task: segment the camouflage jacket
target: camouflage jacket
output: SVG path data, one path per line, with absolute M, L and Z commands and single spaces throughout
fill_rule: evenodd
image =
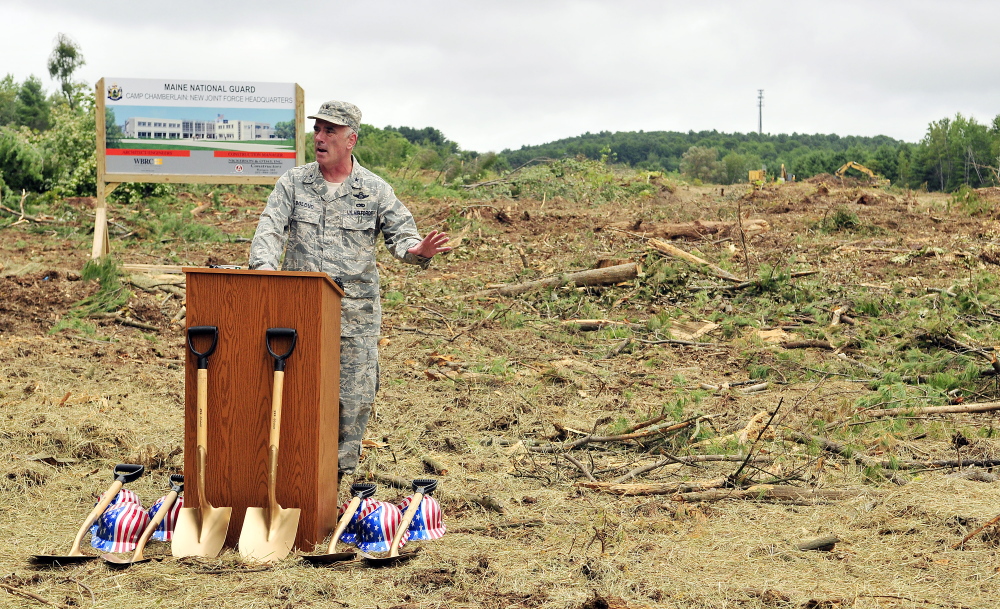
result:
M 353 158 L 353 171 L 335 192 L 330 192 L 317 163 L 298 166 L 286 172 L 278 181 L 261 215 L 251 246 L 249 268 L 254 269 L 264 267 L 277 269 L 283 251 L 282 271 L 320 271 L 342 280 L 345 294 L 342 304 L 341 336 L 369 336 L 379 334 L 381 319 L 380 290 L 376 261 L 376 242 L 379 234 L 383 234 L 385 246 L 392 255 L 404 262 L 427 267 L 431 260 L 406 252 L 421 240 L 411 213 L 396 197 L 392 189 L 385 181 L 363 167 Z

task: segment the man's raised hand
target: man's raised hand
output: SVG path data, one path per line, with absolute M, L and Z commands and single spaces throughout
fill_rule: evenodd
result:
M 451 251 L 452 248 L 445 245 L 449 240 L 448 234 L 441 232 L 432 230 L 421 242 L 408 250 L 409 253 L 427 258 L 432 258 L 435 254 Z

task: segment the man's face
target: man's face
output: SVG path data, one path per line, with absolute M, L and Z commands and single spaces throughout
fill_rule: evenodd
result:
M 321 165 L 333 167 L 349 158 L 358 136 L 345 125 L 336 125 L 327 121 L 317 119 L 314 128 L 314 146 L 317 160 Z

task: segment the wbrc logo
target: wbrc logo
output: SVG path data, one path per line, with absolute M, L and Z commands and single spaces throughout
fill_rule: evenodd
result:
M 133 160 L 135 164 L 144 165 L 162 165 L 163 163 L 162 158 L 134 158 Z

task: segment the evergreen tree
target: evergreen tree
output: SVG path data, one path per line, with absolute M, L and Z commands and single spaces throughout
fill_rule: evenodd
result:
M 43 91 L 41 81 L 36 77 L 32 75 L 23 82 L 17 94 L 15 105 L 15 115 L 17 123 L 38 131 L 43 131 L 48 128 L 50 112 L 49 103 Z
M 16 122 L 16 100 L 20 88 L 11 74 L 7 74 L 3 79 L 0 79 L 0 126 L 7 125 Z

